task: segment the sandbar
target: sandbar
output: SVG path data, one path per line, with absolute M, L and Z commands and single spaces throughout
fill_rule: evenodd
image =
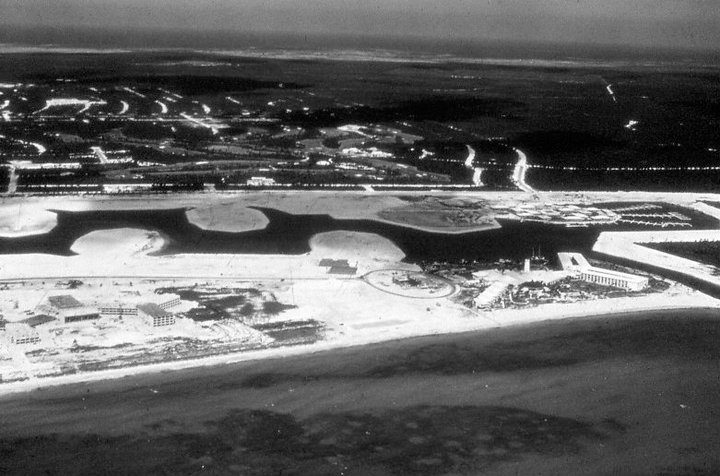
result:
M 269 222 L 266 216 L 261 212 L 257 210 L 245 207 L 242 202 L 222 202 L 218 204 L 202 207 L 192 207 L 186 211 L 186 215 L 190 223 L 192 223 L 205 230 L 236 233 L 248 231 L 264 229 Z
M 309 244 L 312 250 L 311 254 L 327 258 L 343 258 L 353 260 L 365 259 L 369 258 L 376 261 L 397 262 L 401 261 L 405 256 L 404 252 L 388 239 L 372 233 L 355 232 L 342 230 L 315 234 L 310 240 Z
M 3 201 L 0 205 L 0 237 L 13 238 L 37 234 L 42 234 L 50 231 L 57 225 L 57 219 L 56 214 L 46 209 L 42 203 L 25 203 L 20 200 L 15 200 L 11 202 Z M 50 205 L 49 201 L 46 205 Z
M 165 239 L 158 232 L 132 228 L 116 228 L 93 231 L 81 237 L 74 242 L 70 249 L 77 254 L 104 261 L 110 259 L 112 260 L 139 255 L 147 255 L 161 250 L 165 243 Z

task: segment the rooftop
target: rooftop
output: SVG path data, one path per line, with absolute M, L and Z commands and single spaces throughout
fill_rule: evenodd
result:
M 349 265 L 348 260 L 344 259 L 333 259 L 325 258 L 320 260 L 319 266 L 324 267 L 348 267 Z
M 157 303 L 145 303 L 137 305 L 137 309 L 149 316 L 158 318 L 170 316 L 172 314 L 162 309 Z
M 346 265 L 342 265 L 344 266 L 331 266 L 327 273 L 331 274 L 350 275 L 354 275 L 357 271 L 357 267 L 350 267 Z
M 585 269 L 586 268 L 590 268 L 591 266 L 581 253 L 566 253 L 562 252 L 557 254 L 562 268 L 566 270 L 568 269 L 579 268 Z
M 34 327 L 54 321 L 55 319 L 54 317 L 44 314 L 40 314 L 20 321 L 21 323 L 29 325 L 30 327 Z
M 80 307 L 84 305 L 81 303 L 71 295 L 61 295 L 57 296 L 52 296 L 48 297 L 49 303 L 54 307 L 58 309 L 68 309 Z
M 591 267 L 583 270 L 583 272 L 599 276 L 603 276 L 614 279 L 620 279 L 625 280 L 629 282 L 644 282 L 648 279 L 645 277 L 608 269 L 595 267 Z

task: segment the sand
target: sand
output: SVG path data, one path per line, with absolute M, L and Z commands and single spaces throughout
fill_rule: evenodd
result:
M 130 257 L 143 256 L 161 250 L 166 242 L 158 232 L 129 228 L 117 228 L 95 231 L 87 234 L 75 241 L 70 250 L 79 255 L 90 255 L 93 259 L 112 260 L 123 259 Z
M 388 239 L 372 233 L 355 232 L 341 230 L 331 232 L 321 233 L 313 236 L 309 243 L 312 250 L 311 255 L 323 258 L 340 258 L 347 259 L 352 262 L 369 259 L 380 262 L 400 262 L 405 256 L 404 252 Z
M 242 232 L 254 230 L 264 229 L 270 221 L 260 211 L 252 209 L 246 208 L 242 202 L 221 202 L 216 205 L 201 207 L 193 207 L 186 212 L 186 216 L 190 222 L 205 230 L 228 232 Z
M 49 201 L 42 203 L 32 202 L 26 203 L 18 199 L 10 201 L 3 200 L 0 204 L 0 237 L 6 237 L 11 238 L 44 233 L 48 232 L 54 228 L 57 222 L 55 214 L 44 208 L 51 205 Z

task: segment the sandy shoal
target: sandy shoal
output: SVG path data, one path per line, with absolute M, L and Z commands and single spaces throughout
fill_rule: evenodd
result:
M 194 207 L 187 210 L 186 215 L 189 222 L 205 230 L 236 233 L 255 230 L 264 229 L 269 222 L 266 216 L 261 212 L 257 210 L 245 207 L 242 203 L 221 202 L 216 205 L 212 205 L 201 207 Z
M 25 203 L 19 199 L 14 201 L 0 204 L 0 237 L 14 238 L 29 235 L 47 233 L 55 227 L 57 222 L 56 214 L 47 210 L 44 203 L 39 203 L 35 202 Z M 48 201 L 46 205 L 51 205 Z
M 393 262 L 401 261 L 405 256 L 404 252 L 390 240 L 376 234 L 340 230 L 316 234 L 311 238 L 309 243 L 312 250 L 311 255 L 323 258 L 340 258 L 355 261 L 363 259 L 370 259 L 378 261 Z
M 99 230 L 86 234 L 75 241 L 70 249 L 75 253 L 103 260 L 110 259 L 114 260 L 123 257 L 130 257 L 138 255 L 146 255 L 161 250 L 166 242 L 158 232 L 132 228 L 115 228 Z

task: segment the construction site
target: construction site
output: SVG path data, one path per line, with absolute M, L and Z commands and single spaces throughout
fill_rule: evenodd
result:
M 48 289 L 47 283 L 35 281 L 6 282 L 0 291 L 0 381 L 5 382 L 36 377 L 60 375 L 82 371 L 108 369 L 171 360 L 196 358 L 215 354 L 249 349 L 272 344 L 274 339 L 253 328 L 252 324 L 265 323 L 285 308 L 268 293 L 257 291 L 251 299 L 243 300 L 244 312 L 232 314 L 232 303 L 211 310 L 212 319 L 197 318 L 200 310 L 219 302 L 224 294 L 234 294 L 221 283 L 186 283 L 173 281 L 139 280 L 87 280 L 67 289 L 67 283 L 60 281 Z M 166 291 L 168 286 L 184 286 L 197 290 L 196 302 Z

